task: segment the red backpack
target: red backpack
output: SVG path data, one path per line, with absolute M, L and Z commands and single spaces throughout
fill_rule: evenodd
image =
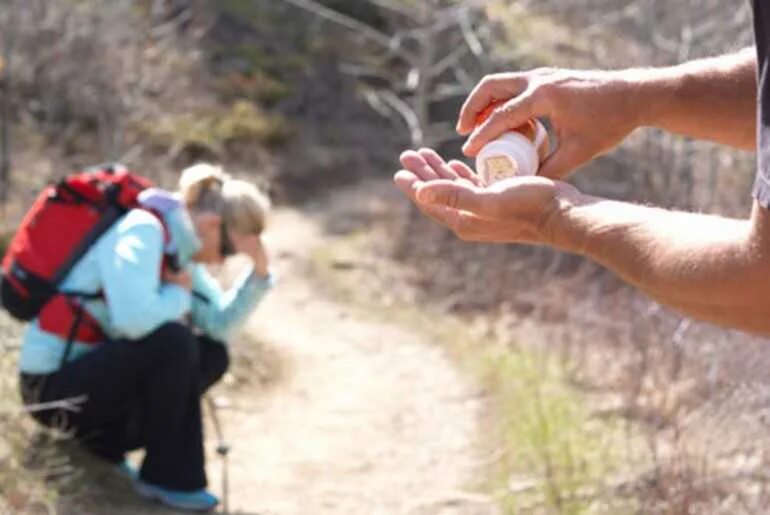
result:
M 0 278 L 0 299 L 3 307 L 15 318 L 26 321 L 37 317 L 49 301 L 64 296 L 84 296 L 76 292 L 61 292 L 58 287 L 75 265 L 98 239 L 128 210 L 138 207 L 138 193 L 153 185 L 150 181 L 126 170 L 122 165 L 104 165 L 70 175 L 43 190 L 25 216 L 12 240 L 2 263 Z

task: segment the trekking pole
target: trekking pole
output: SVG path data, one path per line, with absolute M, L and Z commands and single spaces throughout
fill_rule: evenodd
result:
M 217 454 L 222 458 L 222 490 L 223 510 L 225 514 L 229 514 L 229 482 L 228 457 L 231 447 L 225 442 L 222 427 L 218 415 L 218 409 L 215 402 L 211 396 L 205 396 L 218 442 L 216 450 Z

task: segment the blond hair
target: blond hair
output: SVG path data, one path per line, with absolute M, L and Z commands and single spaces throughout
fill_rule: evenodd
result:
M 234 179 L 220 167 L 206 163 L 199 163 L 183 170 L 179 183 L 180 192 L 184 203 L 190 210 L 214 212 L 221 215 L 227 226 L 241 233 L 248 234 L 260 234 L 265 228 L 271 205 L 269 198 L 253 184 L 242 180 Z

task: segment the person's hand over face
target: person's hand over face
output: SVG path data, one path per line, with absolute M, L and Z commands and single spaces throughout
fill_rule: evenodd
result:
M 221 228 L 222 220 L 220 215 L 205 211 L 191 213 L 191 217 L 201 246 L 194 260 L 204 263 L 211 264 L 221 263 L 225 257 L 221 255 Z
M 552 243 L 549 224 L 552 217 L 561 209 L 561 198 L 578 192 L 568 184 L 541 177 L 524 177 L 507 179 L 485 187 L 468 166 L 458 161 L 447 163 L 433 150 L 423 149 L 418 151 L 405 151 L 401 157 L 401 163 L 404 168 L 395 175 L 394 180 L 397 186 L 428 216 L 448 227 L 460 238 L 467 241 L 489 242 Z
M 233 244 L 235 251 L 246 255 L 252 260 L 256 273 L 261 277 L 266 277 L 269 273 L 269 259 L 262 240 L 261 236 L 256 234 L 245 234 L 229 229 L 228 233 Z
M 520 126 L 533 117 L 549 118 L 558 141 L 558 148 L 543 164 L 538 175 L 554 179 L 562 179 L 577 168 L 614 148 L 639 125 L 639 113 L 648 107 L 637 105 L 636 86 L 617 72 L 540 69 L 533 71 L 490 75 L 484 78 L 470 94 L 461 110 L 457 128 L 460 134 L 469 136 L 463 150 L 466 155 L 475 156 L 485 144 L 497 138 L 505 132 Z M 476 128 L 476 121 L 480 113 L 493 101 L 507 101 L 483 123 Z

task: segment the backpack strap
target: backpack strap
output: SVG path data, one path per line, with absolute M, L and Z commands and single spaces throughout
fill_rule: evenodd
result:
M 70 303 L 74 310 L 74 318 L 66 339 L 64 352 L 62 356 L 59 368 L 60 369 L 64 367 L 68 361 L 77 333 L 83 321 L 85 308 L 78 302 L 74 301 Z
M 67 364 L 74 344 L 86 323 L 94 324 L 97 331 L 101 331 L 96 322 L 89 316 L 84 307 L 82 301 L 103 299 L 103 292 L 59 291 L 60 296 L 66 297 L 68 306 L 72 315 L 72 321 L 66 333 L 65 347 L 60 364 L 60 368 Z M 81 242 L 57 275 L 56 285 L 60 284 L 74 266 L 94 244 L 98 238 L 105 232 L 126 212 L 115 206 L 110 206 L 105 210 L 103 215 L 97 223 Z M 162 212 L 140 203 L 135 209 L 141 209 L 148 212 L 158 219 L 162 227 L 163 233 L 164 253 L 160 273 L 165 269 L 180 271 L 180 264 L 176 253 L 167 251 L 172 237 Z M 190 292 L 195 298 L 204 303 L 210 304 L 211 300 L 205 295 L 196 291 Z M 65 337 L 64 331 L 58 333 Z
M 77 263 L 88 251 L 96 242 L 125 212 L 114 206 L 110 206 L 105 210 L 97 223 L 93 226 L 76 247 L 62 266 L 58 269 L 56 274 L 52 280 L 52 284 L 57 290 L 61 283 L 71 271 Z

